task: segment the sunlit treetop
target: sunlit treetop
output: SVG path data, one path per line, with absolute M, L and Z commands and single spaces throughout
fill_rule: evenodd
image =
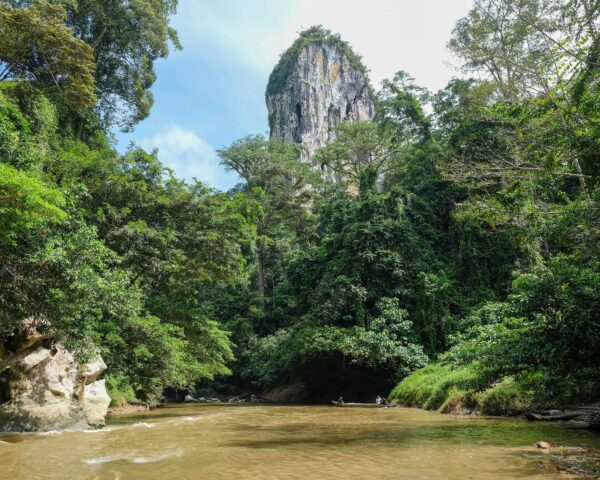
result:
M 67 14 L 63 7 L 45 2 L 40 2 L 24 8 L 16 8 L 0 3 L 0 81 L 11 79 L 28 80 L 43 88 L 46 92 L 60 96 L 67 105 L 78 111 L 86 110 L 94 106 L 96 102 L 94 87 L 94 65 L 92 48 L 83 41 L 75 37 L 73 30 L 65 25 Z

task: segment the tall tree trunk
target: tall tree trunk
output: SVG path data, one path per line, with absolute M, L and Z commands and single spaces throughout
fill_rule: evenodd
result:
M 262 248 L 259 245 L 257 257 L 258 277 L 257 283 L 258 287 L 258 291 L 261 297 L 265 297 L 265 276 L 263 256 Z
M 574 158 L 573 161 L 574 166 L 576 171 L 579 176 L 579 181 L 584 195 L 589 205 L 591 206 L 592 202 L 587 186 L 580 164 L 577 158 Z

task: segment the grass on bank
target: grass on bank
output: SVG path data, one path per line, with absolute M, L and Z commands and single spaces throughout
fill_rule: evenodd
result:
M 397 385 L 390 395 L 390 400 L 404 405 L 420 407 L 431 410 L 435 409 L 443 413 L 458 412 L 476 412 L 488 415 L 509 415 L 518 413 L 534 408 L 533 395 L 529 387 L 523 382 L 517 381 L 512 377 L 505 377 L 498 381 L 490 384 L 478 369 L 476 364 L 471 364 L 464 366 L 457 366 L 434 363 L 426 367 L 416 371 Z

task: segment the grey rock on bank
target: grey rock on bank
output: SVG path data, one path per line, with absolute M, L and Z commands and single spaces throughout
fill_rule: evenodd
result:
M 345 53 L 334 44 L 323 42 L 308 44 L 299 54 L 295 66 L 287 77 L 283 86 L 275 92 L 267 92 L 266 97 L 272 138 L 302 144 L 302 160 L 308 161 L 317 149 L 327 144 L 335 138 L 335 128 L 340 122 L 349 121 L 371 120 L 374 115 L 374 105 L 368 80 L 362 71 L 353 66 Z
M 80 365 L 64 347 L 51 341 L 51 334 L 47 325 L 29 318 L 23 324 L 0 350 L 0 431 L 44 431 L 68 428 L 86 428 L 103 426 L 110 400 L 106 390 L 104 380 L 97 380 L 107 367 L 99 355 L 86 365 Z

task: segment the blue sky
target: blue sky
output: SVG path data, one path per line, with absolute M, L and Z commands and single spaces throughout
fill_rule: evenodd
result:
M 151 115 L 130 134 L 118 134 L 119 149 L 124 150 L 132 140 L 146 149 L 158 148 L 161 160 L 175 171 L 177 177 L 189 179 L 195 177 L 213 187 L 226 191 L 238 181 L 235 175 L 224 171 L 218 161 L 216 150 L 247 134 L 266 133 L 268 129 L 264 92 L 269 74 L 282 52 L 291 44 L 302 29 L 319 24 L 341 34 L 363 58 L 375 86 L 398 70 L 406 70 L 422 85 L 434 90 L 443 87 L 450 78 L 459 74 L 446 47 L 454 23 L 469 10 L 472 0 L 305 0 L 180 0 L 179 9 L 171 24 L 179 31 L 184 51 L 173 51 L 167 59 L 156 64 L 158 79 L 153 88 L 155 103 Z

